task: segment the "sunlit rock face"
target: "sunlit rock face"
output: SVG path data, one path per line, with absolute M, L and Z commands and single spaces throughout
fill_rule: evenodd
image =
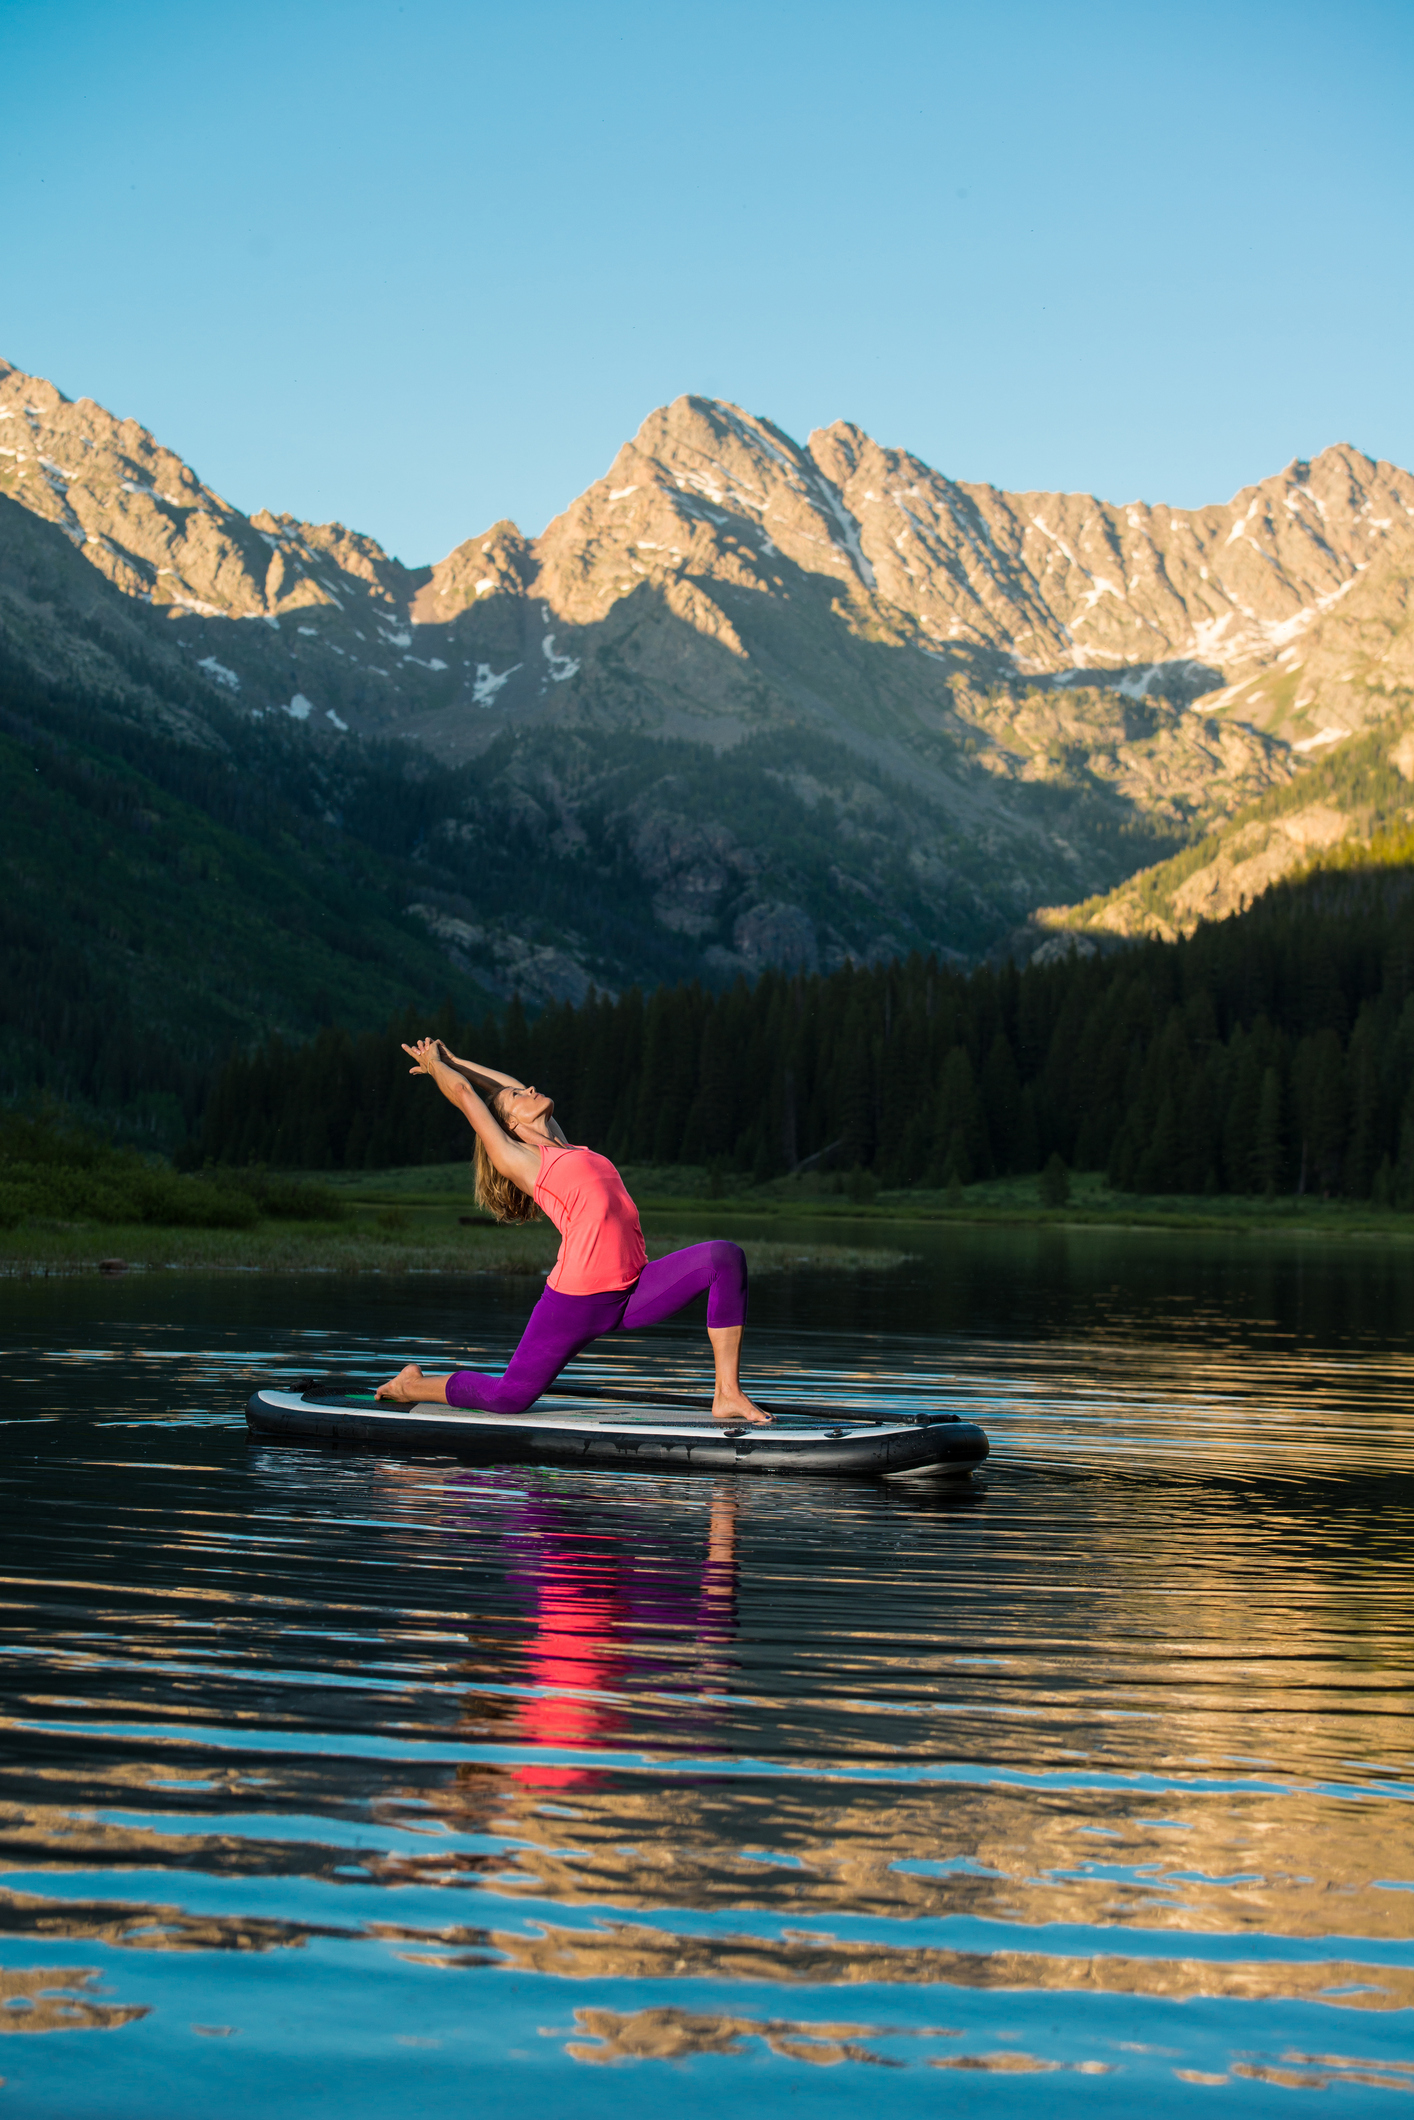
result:
M 700 943 L 707 972 L 821 966 L 922 944 L 974 954 L 1037 906 L 1098 894 L 1292 778 L 1351 733 L 1402 709 L 1413 683 L 1414 478 L 1340 445 L 1213 506 L 1194 510 L 966 485 L 840 421 L 798 443 L 768 420 L 721 401 L 685 396 L 652 413 L 607 470 L 534 540 L 503 520 L 430 566 L 409 567 L 354 530 L 233 508 L 139 425 L 0 362 L 0 622 L 11 650 L 37 670 L 121 686 L 94 644 L 84 611 L 121 609 L 147 663 L 182 672 L 186 691 L 146 679 L 146 714 L 192 733 L 191 698 L 204 692 L 254 716 L 287 716 L 320 742 L 396 735 L 451 765 L 484 758 L 502 811 L 566 859 L 597 831 L 640 878 L 658 930 Z M 671 771 L 620 788 L 621 746 L 631 737 L 675 749 Z M 715 760 L 752 759 L 752 800 L 727 796 Z M 548 997 L 574 987 L 573 972 L 548 960 L 537 975 Z M 438 826 L 444 836 L 485 829 L 470 815 Z
M 287 640 L 232 642 L 228 688 L 256 691 L 273 652 L 311 681 L 288 689 L 357 717 L 413 719 L 437 746 L 477 744 L 505 717 L 597 711 L 662 725 L 685 716 L 699 734 L 731 739 L 719 716 L 741 725 L 795 704 L 782 670 L 792 636 L 840 629 L 860 643 L 914 651 L 886 659 L 889 690 L 919 706 L 966 702 L 968 679 L 1015 688 L 1029 677 L 1186 698 L 1308 744 L 1361 724 L 1410 673 L 1405 621 L 1414 542 L 1414 477 L 1343 445 L 1214 505 L 1194 510 L 960 483 L 840 421 L 798 444 L 770 422 L 718 401 L 686 396 L 651 414 L 607 471 L 534 541 L 503 521 L 430 567 L 408 568 L 358 532 L 262 511 L 246 518 L 136 423 L 0 364 L 0 491 L 61 529 L 87 560 L 125 593 L 188 621 L 262 621 Z

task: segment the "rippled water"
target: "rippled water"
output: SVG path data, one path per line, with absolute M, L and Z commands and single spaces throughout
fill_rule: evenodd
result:
M 858 2099 L 920 2113 L 1286 2103 L 1311 2086 L 1344 2108 L 1414 2091 L 1410 1256 L 1383 1251 L 1207 1251 L 1164 1238 L 906 1231 L 914 1262 L 883 1280 L 763 1280 L 752 1297 L 756 1379 L 824 1376 L 857 1402 L 940 1401 L 985 1423 L 995 1455 L 971 1494 L 860 1484 L 475 1468 L 251 1443 L 240 1410 L 252 1377 L 510 1343 L 533 1292 L 527 1283 L 140 1278 L 5 1287 L 3 1869 L 0 1891 L 0 2116 L 445 2115 L 520 2110 L 836 2110 Z M 703 1374 L 700 1332 L 669 1328 L 615 1346 L 598 1371 L 684 1383 Z

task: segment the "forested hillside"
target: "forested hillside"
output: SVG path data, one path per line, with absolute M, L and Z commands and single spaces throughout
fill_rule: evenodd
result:
M 1115 1187 L 1153 1192 L 1338 1192 L 1414 1206 L 1414 840 L 1277 887 L 1245 917 L 1205 927 L 1190 939 L 1029 966 L 959 972 L 926 957 L 813 977 L 775 973 L 716 995 L 694 984 L 549 1010 L 530 1024 L 518 1008 L 477 1023 L 405 1012 L 380 1035 L 330 1028 L 299 1050 L 277 1042 L 223 1070 L 208 1104 L 199 1152 L 212 1159 L 319 1168 L 439 1160 L 466 1152 L 466 1128 L 425 1082 L 409 1080 L 399 1038 L 434 1029 L 459 1052 L 503 1067 L 552 1091 L 568 1133 L 624 1160 L 709 1164 L 766 1179 L 815 1159 L 874 1172 L 884 1185 L 936 1184 L 1037 1169 L 1055 1152 L 1073 1167 L 1106 1170 Z
M 306 1033 L 323 1021 L 375 1022 L 411 992 L 431 1003 L 452 993 L 465 1006 L 487 998 L 401 910 L 399 860 L 387 851 L 398 827 L 371 811 L 367 833 L 340 831 L 322 814 L 328 799 L 286 733 L 212 718 L 181 742 L 119 710 L 109 698 L 39 681 L 6 665 L 0 648 L 0 1105 L 47 1093 L 124 1130 L 175 1146 L 199 1113 L 212 1070 L 226 1053 L 280 1025 Z
M 1296 873 L 1339 847 L 1343 858 L 1381 860 L 1372 843 L 1387 842 L 1414 822 L 1414 734 L 1407 695 L 1382 724 L 1325 752 L 1293 783 L 1269 790 L 1196 843 L 1133 876 L 1110 893 L 1071 907 L 1046 909 L 1037 916 L 1038 929 L 1170 939 L 1243 910 L 1285 875 Z

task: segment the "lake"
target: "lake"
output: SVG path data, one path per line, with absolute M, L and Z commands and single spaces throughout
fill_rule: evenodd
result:
M 810 1381 L 861 1407 L 945 1406 L 984 1424 L 994 1456 L 970 1489 L 480 1467 L 252 1443 L 241 1410 L 255 1378 L 505 1356 L 536 1290 L 525 1278 L 144 1276 L 0 1284 L 6 1390 L 3 1474 L 4 1867 L 0 1888 L 0 2114 L 87 2120 L 536 2113 L 842 2113 L 860 2101 L 901 2114 L 1307 2109 L 1383 2107 L 1414 2088 L 1414 1353 L 1414 1247 L 873 1223 L 846 1235 L 913 1254 L 894 1273 L 763 1277 L 754 1290 L 747 1387 L 794 1397 Z M 708 1374 L 701 1326 L 685 1323 L 600 1348 L 580 1372 L 692 1386 Z

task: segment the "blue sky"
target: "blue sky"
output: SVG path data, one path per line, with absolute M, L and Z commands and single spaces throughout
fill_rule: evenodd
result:
M 1414 6 L 1403 4 L 928 4 L 810 5 L 452 0 L 208 0 L 200 7 L 102 0 L 0 0 L 0 72 L 8 84 L 0 153 L 0 355 L 148 426 L 230 500 L 366 529 L 409 562 L 428 561 L 505 514 L 532 533 L 598 474 L 651 408 L 686 390 L 727 396 L 796 434 L 843 416 L 957 477 L 1199 505 L 1338 440 L 1414 465 Z

